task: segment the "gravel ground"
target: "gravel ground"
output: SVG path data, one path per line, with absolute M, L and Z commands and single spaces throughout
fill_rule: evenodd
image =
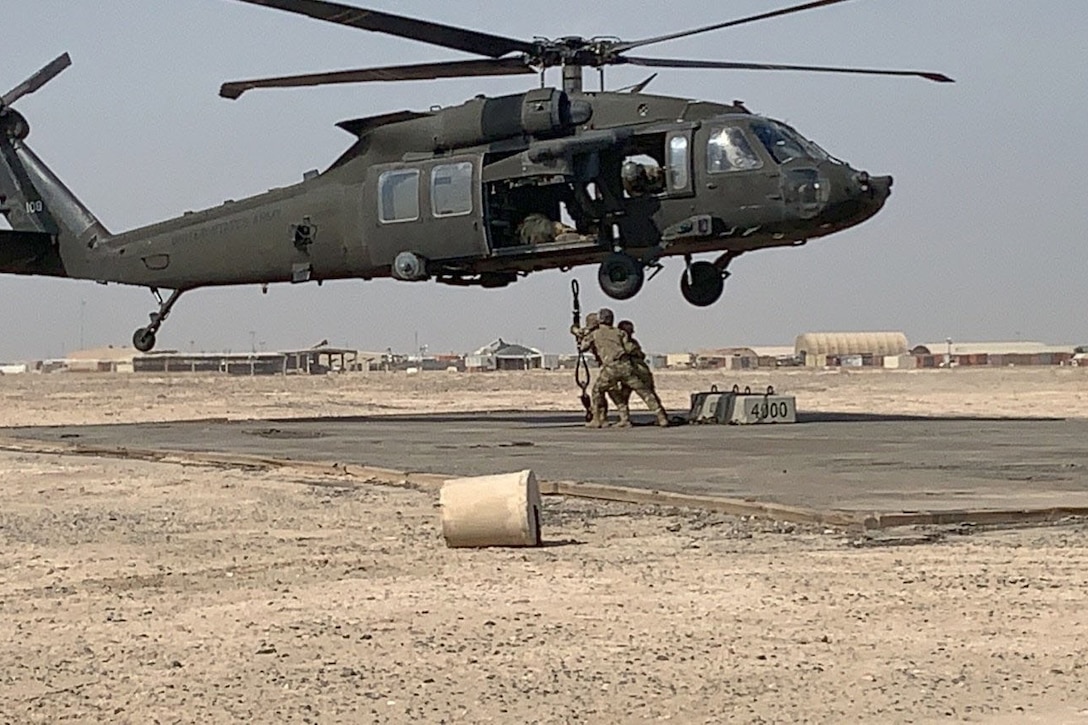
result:
M 545 548 L 465 550 L 444 547 L 434 492 L 273 473 L 0 452 L 0 721 L 16 723 L 365 722 L 384 723 L 895 722 L 1088 723 L 1088 525 L 1078 521 L 1037 528 L 911 530 L 860 540 L 844 532 L 686 511 L 548 498 L 543 518 Z M 404 410 L 393 392 L 366 378 L 193 382 L 64 376 L 0 380 L 3 420 L 8 423 L 127 418 L 144 415 L 192 417 L 224 411 L 223 391 L 232 390 L 231 415 L 252 417 L 336 403 L 337 392 Z M 919 380 L 921 398 L 953 395 L 940 376 L 809 375 L 790 384 L 832 407 L 851 401 L 873 410 Z M 446 406 L 469 406 L 482 394 L 544 399 L 563 391 L 551 378 L 496 377 L 497 391 L 466 390 L 455 375 L 434 399 Z M 1033 373 L 1015 380 L 1016 396 L 1084 395 L 1086 377 Z M 989 395 L 995 408 L 1015 405 L 1002 370 L 1000 375 L 969 377 L 967 402 Z

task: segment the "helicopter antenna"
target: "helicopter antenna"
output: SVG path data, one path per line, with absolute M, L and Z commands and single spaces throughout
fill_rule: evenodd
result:
M 249 90 L 261 88 L 288 88 L 348 83 L 530 74 L 541 73 L 542 83 L 547 68 L 562 67 L 562 89 L 571 95 L 583 92 L 583 68 L 598 68 L 604 90 L 604 67 L 610 65 L 630 65 L 660 68 L 794 71 L 913 77 L 944 83 L 955 82 L 944 74 L 924 71 L 772 64 L 745 62 L 634 57 L 624 54 L 629 50 L 709 32 L 843 3 L 849 0 L 813 0 L 763 13 L 674 33 L 633 41 L 609 37 L 588 39 L 578 36 L 520 40 L 325 0 L 234 0 L 305 16 L 315 20 L 369 31 L 383 33 L 481 56 L 477 59 L 327 72 L 230 82 L 221 87 L 220 96 L 236 99 Z
M 636 84 L 618 89 L 618 92 L 628 92 L 632 94 L 637 94 L 642 92 L 659 74 L 655 72 L 642 81 Z

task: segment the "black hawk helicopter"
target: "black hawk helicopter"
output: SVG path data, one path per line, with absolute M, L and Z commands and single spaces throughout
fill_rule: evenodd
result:
M 786 124 L 751 112 L 740 102 L 725 104 L 643 93 L 647 82 L 611 93 L 603 89 L 604 68 L 617 64 L 661 68 L 805 71 L 917 77 L 951 83 L 947 75 L 926 72 L 668 59 L 629 55 L 630 51 L 658 43 L 841 3 L 846 0 L 818 0 L 699 28 L 633 41 L 610 38 L 514 39 L 321 0 L 237 0 L 345 26 L 398 36 L 482 56 L 471 60 L 395 66 L 225 83 L 220 95 L 235 100 L 248 90 L 362 82 L 540 74 L 540 88 L 502 97 L 478 96 L 458 106 L 420 111 L 403 110 L 339 123 L 356 141 L 322 173 L 308 174 L 301 183 L 120 234 L 111 234 L 25 143 L 30 127 L 12 104 L 42 87 L 71 63 L 67 53 L 0 98 L 0 208 L 13 230 L 0 232 L 0 273 L 76 278 L 149 287 L 159 302 L 149 324 L 135 331 L 133 345 L 145 353 L 154 347 L 158 331 L 182 293 L 207 286 L 381 278 L 500 288 L 533 271 L 597 263 L 602 292 L 619 301 L 635 296 L 663 257 L 683 256 L 682 295 L 692 305 L 709 306 L 721 297 L 730 262 L 746 251 L 799 244 L 857 225 L 879 212 L 890 194 L 893 179 L 853 169 Z M 584 69 L 599 70 L 602 90 L 583 88 Z M 562 68 L 562 88 L 546 87 L 545 70 Z M 713 262 L 693 257 L 715 252 Z

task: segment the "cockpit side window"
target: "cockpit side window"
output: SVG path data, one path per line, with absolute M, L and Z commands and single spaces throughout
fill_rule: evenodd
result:
M 712 131 L 707 148 L 707 169 L 709 173 L 723 173 L 756 169 L 762 166 L 763 162 L 753 151 L 749 142 L 742 129 L 730 126 L 717 129 Z
M 751 128 L 757 137 L 777 163 L 784 164 L 791 160 L 811 158 L 800 141 L 787 129 L 776 124 L 766 123 L 752 123 Z

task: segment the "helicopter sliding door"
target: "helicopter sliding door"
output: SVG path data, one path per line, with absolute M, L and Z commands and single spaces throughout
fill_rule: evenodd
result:
M 454 156 L 425 162 L 377 165 L 368 170 L 365 197 L 375 203 L 367 243 L 372 263 L 376 266 L 390 265 L 399 253 L 410 252 L 427 260 L 442 261 L 474 258 L 486 255 L 488 249 L 481 222 L 480 156 Z

